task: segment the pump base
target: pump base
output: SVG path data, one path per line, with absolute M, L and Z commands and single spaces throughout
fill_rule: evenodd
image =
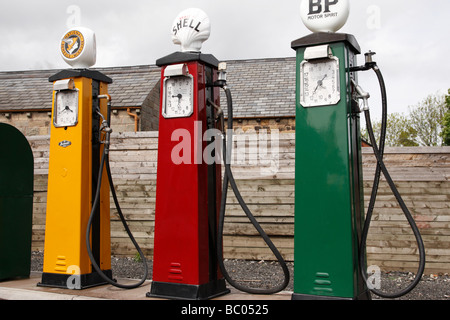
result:
M 336 297 L 328 296 L 324 296 L 301 294 L 294 293 L 292 296 L 292 300 L 315 301 L 314 300 L 367 300 L 371 300 L 371 296 L 369 291 L 365 291 L 362 293 L 360 293 L 357 297 L 351 298 Z
M 69 278 L 75 276 L 68 274 L 61 274 L 43 273 L 41 282 L 36 285 L 42 287 L 46 287 L 68 289 L 81 290 L 89 288 L 109 284 L 96 272 L 94 272 L 89 274 L 79 275 L 79 280 L 75 279 L 69 284 L 74 286 L 69 289 L 68 284 Z M 108 278 L 112 279 L 112 270 L 104 270 L 103 272 Z
M 192 285 L 172 283 L 156 282 L 152 283 L 151 291 L 145 295 L 148 297 L 175 300 L 209 300 L 230 293 L 230 290 L 226 288 L 226 284 L 224 279 L 216 280 L 203 285 Z

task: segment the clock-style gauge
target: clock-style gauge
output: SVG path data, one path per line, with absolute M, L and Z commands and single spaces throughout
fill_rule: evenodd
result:
M 193 109 L 194 84 L 194 80 L 192 75 L 187 75 L 183 76 L 174 76 L 166 78 L 164 82 L 164 95 L 163 116 L 168 119 L 171 118 L 178 118 L 189 117 L 193 114 L 194 108 Z
M 303 107 L 311 107 L 335 105 L 341 100 L 339 67 L 339 59 L 336 57 L 327 58 L 307 61 L 302 61 L 300 68 L 300 73 L 301 77 L 300 82 L 300 102 Z
M 72 127 L 78 125 L 78 111 L 79 107 L 78 98 L 79 94 L 77 90 L 65 90 L 61 91 L 57 91 L 55 94 L 54 119 L 54 126 L 58 128 L 65 127 Z

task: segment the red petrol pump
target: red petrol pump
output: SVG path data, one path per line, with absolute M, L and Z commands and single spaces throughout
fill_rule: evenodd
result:
M 206 299 L 228 293 L 224 279 L 219 270 L 216 257 L 217 226 L 221 189 L 221 165 L 216 163 L 208 164 L 204 161 L 203 151 L 206 146 L 203 136 L 208 129 L 219 129 L 217 119 L 218 110 L 212 105 L 220 105 L 220 89 L 211 86 L 217 79 L 219 61 L 212 55 L 199 53 L 199 47 L 209 36 L 210 23 L 207 16 L 199 10 L 191 10 L 180 14 L 174 25 L 174 36 L 182 36 L 184 52 L 177 52 L 157 61 L 157 65 L 162 67 L 161 86 L 161 104 L 159 128 L 158 175 L 157 184 L 153 276 L 152 288 L 148 296 L 169 298 L 192 299 Z
M 207 144 L 202 140 L 206 130 L 216 128 L 216 110 L 207 104 L 207 98 L 218 104 L 219 94 L 217 88 L 206 88 L 207 81 L 213 82 L 219 63 L 213 56 L 193 53 L 178 53 L 160 60 L 156 63 L 163 68 L 162 95 L 163 103 L 160 122 L 155 232 L 152 296 L 176 297 L 200 299 L 209 298 L 229 292 L 221 275 L 216 260 L 216 232 L 219 209 L 218 205 L 221 185 L 221 166 L 215 163 L 207 164 L 203 158 L 203 151 Z M 180 152 L 191 152 L 187 155 L 173 154 L 180 142 L 186 147 Z M 177 164 L 173 159 L 177 156 L 182 156 L 183 161 Z M 177 136 L 177 132 L 187 134 L 182 136 Z
M 210 21 L 204 12 L 198 9 L 188 9 L 179 14 L 173 25 L 173 39 L 176 44 L 181 44 L 182 51 L 174 53 L 157 61 L 157 65 L 162 67 L 161 80 L 161 100 L 159 132 L 158 170 L 156 200 L 153 281 L 148 297 L 201 300 L 209 299 L 229 293 L 225 280 L 235 287 L 243 291 L 264 294 L 276 293 L 284 289 L 289 283 L 289 271 L 281 255 L 254 218 L 240 195 L 231 172 L 230 159 L 232 146 L 233 116 L 231 92 L 226 84 L 226 64 L 220 63 L 213 55 L 200 53 L 202 42 L 209 38 L 210 30 Z M 245 212 L 278 259 L 285 274 L 285 280 L 282 285 L 271 290 L 244 288 L 231 279 L 223 263 L 223 249 L 222 240 L 227 191 L 230 184 Z M 220 106 L 220 88 L 224 89 L 227 97 L 228 115 L 228 131 L 225 135 L 223 111 Z M 225 176 L 222 186 L 222 164 L 219 160 L 223 157 L 225 170 Z

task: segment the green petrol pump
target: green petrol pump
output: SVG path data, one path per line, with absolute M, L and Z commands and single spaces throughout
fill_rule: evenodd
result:
M 377 73 L 383 96 L 383 117 L 384 131 L 381 136 L 385 136 L 386 102 L 384 82 L 377 66 L 372 60 L 373 52 L 366 53 L 366 65 L 357 67 L 357 57 L 362 51 L 353 34 L 336 33 L 345 23 L 349 14 L 349 2 L 342 0 L 303 0 L 301 7 L 303 22 L 313 33 L 292 42 L 292 48 L 297 52 L 296 129 L 296 147 L 294 289 L 293 300 L 328 299 L 371 299 L 370 291 L 382 296 L 391 298 L 406 294 L 416 286 L 424 270 L 425 256 L 422 239 L 414 221 L 399 194 L 383 163 L 384 141 L 380 142 L 379 149 L 373 135 L 368 104 L 369 95 L 358 84 L 358 72 L 372 69 Z M 366 272 L 365 243 L 381 174 L 385 176 L 415 234 L 421 256 L 418 274 L 414 282 L 405 290 L 396 294 L 385 294 L 370 285 Z M 364 113 L 378 163 L 371 200 L 366 218 L 364 212 L 364 201 L 361 148 L 360 117 Z M 363 106 L 360 110 L 359 100 L 363 100 Z
M 354 112 L 358 102 L 350 97 L 352 80 L 355 75 L 345 71 L 356 65 L 356 55 L 360 53 L 360 48 L 354 37 L 346 34 L 318 33 L 294 41 L 292 46 L 297 52 L 297 79 L 300 89 L 297 93 L 296 148 L 296 204 L 295 255 L 300 257 L 301 264 L 295 265 L 295 291 L 304 295 L 333 296 L 353 298 L 367 295 L 367 291 L 360 276 L 358 265 L 358 238 L 363 226 L 363 202 L 361 158 L 360 119 L 359 112 Z

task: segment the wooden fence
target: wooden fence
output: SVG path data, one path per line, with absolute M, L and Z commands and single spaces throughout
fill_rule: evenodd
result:
M 294 232 L 294 198 L 295 134 L 281 134 L 277 136 L 257 137 L 253 135 L 238 135 L 234 146 L 240 151 L 235 153 L 233 171 L 242 195 L 255 215 L 287 260 L 293 260 Z M 385 162 L 405 201 L 416 220 L 424 239 L 427 256 L 426 272 L 439 273 L 450 273 L 450 147 L 437 148 L 390 148 L 386 150 Z M 132 231 L 148 258 L 152 258 L 153 248 L 158 136 L 153 132 L 115 134 L 112 139 L 111 168 L 120 203 Z M 401 210 L 387 184 L 382 180 L 367 244 L 368 263 L 380 266 L 384 271 L 417 271 L 418 253 L 415 239 Z M 229 194 L 225 228 L 224 251 L 226 258 L 241 259 L 270 260 L 274 257 L 248 221 L 230 190 Z M 49 137 L 29 137 L 35 155 L 35 190 L 34 205 L 33 250 L 44 250 L 46 195 L 48 173 Z M 111 201 L 112 241 L 113 256 L 134 256 L 136 251 L 127 236 L 119 220 L 113 201 Z M 369 199 L 376 163 L 371 148 L 363 148 L 364 183 L 366 206 Z

